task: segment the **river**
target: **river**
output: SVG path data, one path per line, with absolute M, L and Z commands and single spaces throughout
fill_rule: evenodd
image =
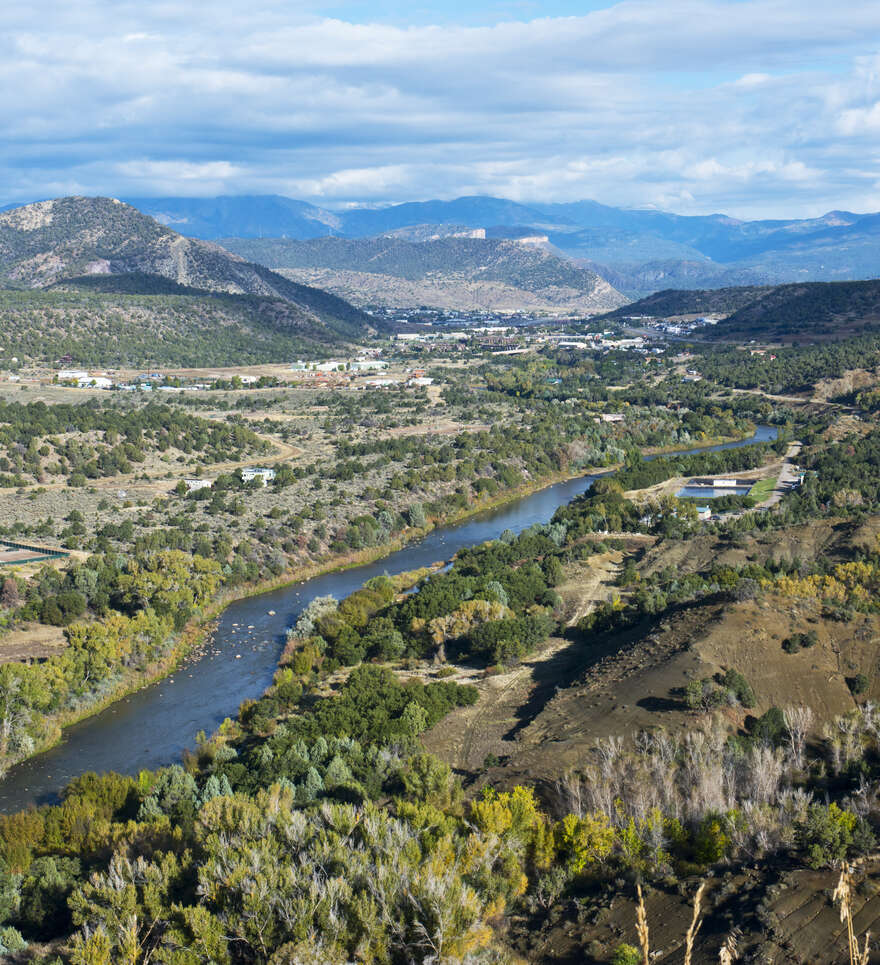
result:
M 596 476 L 587 475 L 553 485 L 494 510 L 477 515 L 458 524 L 437 528 L 425 537 L 373 563 L 330 574 L 231 604 L 222 614 L 206 649 L 186 661 L 174 674 L 119 701 L 98 714 L 66 729 L 62 741 L 51 749 L 12 768 L 0 783 L 0 812 L 11 813 L 34 804 L 57 802 L 59 790 L 75 776 L 90 771 L 132 774 L 179 761 L 185 747 L 193 748 L 198 731 L 213 732 L 226 717 L 234 716 L 243 699 L 259 697 L 271 683 L 287 632 L 304 606 L 315 597 L 331 594 L 339 600 L 361 586 L 367 579 L 385 572 L 395 574 L 450 559 L 461 549 L 498 537 L 506 528 L 518 533 L 534 524 L 548 522 L 557 508 L 589 489 Z M 710 451 L 745 446 L 775 438 L 777 429 L 761 425 L 751 439 L 712 447 Z

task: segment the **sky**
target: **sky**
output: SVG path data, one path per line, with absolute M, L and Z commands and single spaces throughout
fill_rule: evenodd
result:
M 0 196 L 7 203 L 72 194 L 124 197 L 281 194 L 332 207 L 486 194 L 527 202 L 592 199 L 611 205 L 658 208 L 689 214 L 723 212 L 736 217 L 812 217 L 833 209 L 880 211 L 880 4 L 874 0 L 579 0 L 415 0 L 410 4 L 388 0 L 214 0 L 203 4 L 173 0 L 13 0 L 0 5 Z

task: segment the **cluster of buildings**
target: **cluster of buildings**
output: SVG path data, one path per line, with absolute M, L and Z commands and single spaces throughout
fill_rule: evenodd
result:
M 56 375 L 56 380 L 60 383 L 74 385 L 80 388 L 95 388 L 108 389 L 113 388 L 116 382 L 104 373 L 99 373 L 91 374 L 85 371 L 71 369 L 69 370 L 61 370 Z
M 203 391 L 219 387 L 208 382 L 191 382 L 166 384 L 166 376 L 160 373 L 146 373 L 135 376 L 129 381 L 120 381 L 106 372 L 90 372 L 74 369 L 61 369 L 55 375 L 55 381 L 60 384 L 78 388 L 130 391 L 177 393 L 187 391 Z M 242 387 L 256 384 L 260 379 L 255 375 L 237 374 L 233 377 Z
M 650 316 L 626 316 L 625 321 L 656 330 L 660 334 L 679 337 L 687 336 L 700 327 L 717 325 L 723 316 L 674 316 L 667 318 L 657 318 Z
M 355 360 L 343 361 L 333 360 L 322 362 L 311 362 L 299 360 L 291 365 L 291 371 L 300 372 L 327 373 L 359 373 L 375 371 L 383 371 L 389 366 L 386 361 L 373 357 L 359 357 Z
M 241 469 L 241 478 L 244 483 L 258 482 L 260 486 L 266 486 L 275 479 L 276 473 L 274 469 L 266 467 L 249 466 Z M 213 484 L 213 480 L 198 478 L 184 478 L 183 483 L 188 493 L 210 488 Z
M 471 330 L 487 326 L 510 325 L 517 327 L 536 324 L 543 321 L 532 314 L 523 312 L 509 313 L 498 313 L 487 310 L 436 309 L 423 306 L 415 308 L 395 308 L 383 306 L 372 306 L 365 310 L 370 315 L 396 327 L 423 326 L 443 328 L 462 327 Z
M 581 334 L 512 325 L 474 326 L 465 330 L 440 330 L 423 326 L 420 330 L 399 332 L 393 337 L 396 344 L 411 351 L 460 352 L 470 349 L 479 352 L 490 351 L 494 354 L 522 354 L 540 347 L 548 346 L 589 351 L 634 351 L 646 354 L 661 354 L 665 349 L 650 345 L 644 336 L 621 336 L 611 330 L 593 333 Z
M 299 360 L 291 365 L 291 371 L 300 373 L 307 378 L 313 379 L 317 385 L 327 385 L 350 381 L 355 376 L 375 373 L 377 377 L 359 383 L 360 388 L 390 388 L 404 385 L 410 387 L 432 385 L 435 379 L 427 376 L 424 368 L 414 368 L 405 373 L 405 377 L 396 377 L 381 374 L 388 370 L 389 362 L 377 357 L 375 352 L 370 352 L 349 361 L 332 360 L 324 362 L 310 362 Z
M 261 384 L 259 376 L 237 373 L 232 377 L 209 382 L 192 382 L 169 378 L 159 373 L 147 373 L 135 376 L 128 381 L 121 381 L 106 372 L 91 372 L 75 369 L 61 369 L 53 376 L 56 383 L 72 387 L 108 390 L 177 393 L 188 391 L 200 391 L 233 387 L 246 387 Z M 434 379 L 427 377 L 424 368 L 412 368 L 401 377 L 392 377 L 384 375 L 389 366 L 388 362 L 371 354 L 352 360 L 333 360 L 318 362 L 298 360 L 290 366 L 290 370 L 320 385 L 327 385 L 350 381 L 355 377 L 373 374 L 375 378 L 360 382 L 361 387 L 426 386 L 433 384 Z

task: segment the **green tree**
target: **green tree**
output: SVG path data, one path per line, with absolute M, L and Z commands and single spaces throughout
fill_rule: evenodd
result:
M 807 862 L 813 869 L 831 865 L 846 858 L 854 836 L 858 821 L 855 815 L 833 802 L 829 805 L 813 804 L 809 808 L 805 819 L 799 829 L 801 843 L 806 855 Z

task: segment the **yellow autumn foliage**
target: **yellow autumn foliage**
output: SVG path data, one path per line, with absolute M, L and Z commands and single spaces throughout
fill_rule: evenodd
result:
M 513 611 L 508 607 L 496 601 L 474 599 L 466 601 L 453 612 L 430 620 L 427 624 L 427 633 L 434 644 L 438 646 L 448 641 L 463 637 L 476 627 L 488 622 L 513 617 Z
M 579 817 L 574 814 L 569 814 L 555 826 L 556 843 L 558 850 L 564 857 L 569 870 L 578 874 L 589 864 L 599 863 L 609 855 L 615 842 L 615 834 L 605 815 L 595 813 Z
M 823 600 L 832 603 L 866 606 L 872 604 L 880 592 L 880 566 L 872 562 L 856 561 L 837 564 L 829 574 L 814 574 L 806 576 L 780 575 L 774 580 L 763 580 L 763 586 L 789 597 L 803 597 Z

